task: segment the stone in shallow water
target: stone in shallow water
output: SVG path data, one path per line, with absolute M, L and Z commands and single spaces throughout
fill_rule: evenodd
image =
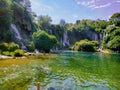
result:
M 49 88 L 47 89 L 49 90 L 56 90 L 52 87 L 51 87 Z

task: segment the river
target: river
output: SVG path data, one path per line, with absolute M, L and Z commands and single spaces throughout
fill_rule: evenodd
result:
M 0 90 L 36 90 L 37 82 L 40 82 L 41 89 L 39 90 L 120 90 L 120 54 L 110 54 L 96 53 L 80 52 L 64 51 L 60 51 L 62 52 L 57 52 L 53 54 L 47 55 L 29 56 L 31 57 L 21 59 L 21 58 L 16 59 L 0 60 Z

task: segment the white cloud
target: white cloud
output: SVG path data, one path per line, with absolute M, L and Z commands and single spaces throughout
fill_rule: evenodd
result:
M 110 6 L 111 4 L 112 3 L 107 3 L 107 4 L 96 6 L 98 5 L 91 7 L 94 9 L 100 8 L 104 8 Z
M 108 7 L 112 4 L 109 2 L 110 1 L 108 0 L 108 2 L 102 3 L 104 4 L 99 4 L 100 0 L 85 0 L 87 1 L 83 0 L 75 0 L 78 5 L 80 5 L 85 6 L 89 8 L 96 9 Z M 105 1 L 103 1 L 103 2 L 104 2 Z M 102 1 L 102 0 L 101 0 L 101 1 Z
M 79 5 L 88 6 L 95 3 L 96 1 L 97 0 L 85 1 L 76 0 L 77 4 Z
M 32 5 L 33 10 L 41 12 L 52 11 L 54 10 L 54 8 L 48 5 L 46 5 L 40 2 L 41 1 L 34 0 L 30 0 Z

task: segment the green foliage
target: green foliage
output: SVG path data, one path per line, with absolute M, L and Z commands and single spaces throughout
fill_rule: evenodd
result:
M 9 51 L 6 51 L 2 52 L 2 54 L 7 56 L 11 56 Z
M 120 12 L 116 12 L 118 13 L 114 13 L 110 18 L 111 23 L 112 21 L 112 24 L 115 24 L 116 26 L 120 26 Z
M 19 45 L 13 42 L 9 43 L 4 42 L 0 44 L 0 49 L 3 53 L 3 51 L 8 51 L 13 52 L 17 49 L 19 49 Z
M 3 53 L 3 51 L 8 51 L 9 50 L 9 46 L 8 43 L 4 43 L 6 42 L 0 44 L 0 49 Z
M 9 41 L 11 40 L 11 33 L 9 29 L 10 25 L 12 21 L 13 11 L 11 9 L 11 1 L 9 0 L 0 0 L 0 40 Z
M 118 12 L 116 13 L 115 13 L 109 18 L 111 19 L 120 18 L 120 13 Z
M 102 33 L 103 33 L 106 28 L 108 24 L 108 22 L 104 20 L 98 20 L 94 22 L 94 28 L 97 32 Z
M 20 49 L 16 49 L 18 50 L 15 50 L 14 55 L 15 56 L 17 57 L 22 56 L 24 55 L 24 51 Z
M 95 50 L 97 50 L 99 45 L 98 42 L 99 41 L 91 41 L 91 42 L 93 45 Z
M 1 53 L 4 55 L 9 56 L 14 56 L 14 52 L 5 51 Z
M 98 42 L 94 41 L 85 40 L 81 40 L 81 41 L 75 43 L 74 47 L 73 45 L 73 50 L 77 51 L 81 51 L 94 52 L 96 47 L 98 47 Z
M 49 52 L 52 47 L 56 44 L 57 44 L 57 40 L 55 36 L 51 35 L 50 35 L 44 31 L 42 30 L 41 32 L 40 30 L 34 33 L 33 34 L 33 38 L 36 48 L 40 51 Z
M 51 16 L 50 18 L 47 14 L 47 16 L 39 16 L 38 19 L 38 23 L 41 30 L 44 30 L 48 32 L 49 28 L 50 28 L 50 24 L 52 20 L 51 21 Z
M 15 22 L 22 22 L 22 20 L 24 17 L 24 9 L 19 3 L 15 2 L 13 2 L 12 7 L 13 12 L 14 16 L 14 17 Z
M 10 52 L 14 52 L 15 50 L 19 49 L 19 45 L 13 42 L 12 42 L 10 43 L 9 44 L 9 50 Z
M 6 43 L 4 42 L 0 44 L 0 48 L 1 54 L 9 56 L 15 56 L 13 55 L 17 56 L 21 56 L 25 53 L 22 52 L 24 51 L 19 49 L 19 45 L 13 42 L 9 43 Z
M 35 47 L 34 42 L 30 42 L 27 46 L 27 48 L 29 52 L 33 52 L 35 49 Z
M 115 36 L 112 40 L 108 42 L 108 47 L 114 50 L 115 51 L 116 51 L 120 52 L 120 36 Z
M 114 51 L 120 52 L 120 28 L 114 28 L 111 26 L 113 28 L 108 28 L 107 35 L 108 36 L 104 37 L 103 41 L 104 45 L 104 48 L 108 48 Z M 109 25 L 109 27 L 110 27 L 110 26 Z
M 8 43 L 4 43 L 6 42 L 0 44 L 0 48 L 1 54 L 8 56 L 23 56 L 24 55 L 24 51 L 19 49 L 19 45 L 14 43 L 15 42 Z
M 120 19 L 118 20 L 112 20 L 112 24 L 114 24 L 116 26 L 120 26 Z

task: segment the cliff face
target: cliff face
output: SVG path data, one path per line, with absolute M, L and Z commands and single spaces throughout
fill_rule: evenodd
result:
M 13 13 L 14 17 L 13 15 L 13 23 L 11 23 L 11 29 L 13 33 L 13 38 L 14 36 L 13 41 L 14 41 L 20 45 L 22 49 L 26 49 L 26 47 L 27 43 L 28 43 L 30 42 L 32 38 L 31 35 L 32 37 L 32 33 L 35 29 L 33 21 L 32 23 L 31 5 L 29 0 L 14 0 L 12 1 L 13 3 L 12 8 L 14 12 Z M 21 38 L 18 38 L 19 37 Z
M 36 31 L 35 25 L 33 21 L 33 18 L 31 9 L 31 5 L 29 0 L 4 0 L 2 1 L 0 0 L 0 42 L 14 42 L 18 43 L 21 47 L 22 49 L 26 49 L 25 48 L 28 42 L 29 43 L 32 39 L 32 37 L 31 37 L 33 32 Z
M 93 30 L 88 28 L 89 29 L 81 30 L 81 31 L 74 29 L 76 30 L 73 29 L 72 31 L 68 30 L 58 29 L 60 30 L 55 29 L 57 30 L 51 29 L 49 33 L 50 34 L 55 35 L 57 38 L 60 44 L 61 45 L 56 48 L 59 49 L 61 48 L 62 49 L 69 48 L 67 47 L 71 46 L 75 44 L 75 42 L 85 39 L 91 40 L 100 41 L 102 37 L 99 36 L 99 32 L 98 34 L 97 32 Z

